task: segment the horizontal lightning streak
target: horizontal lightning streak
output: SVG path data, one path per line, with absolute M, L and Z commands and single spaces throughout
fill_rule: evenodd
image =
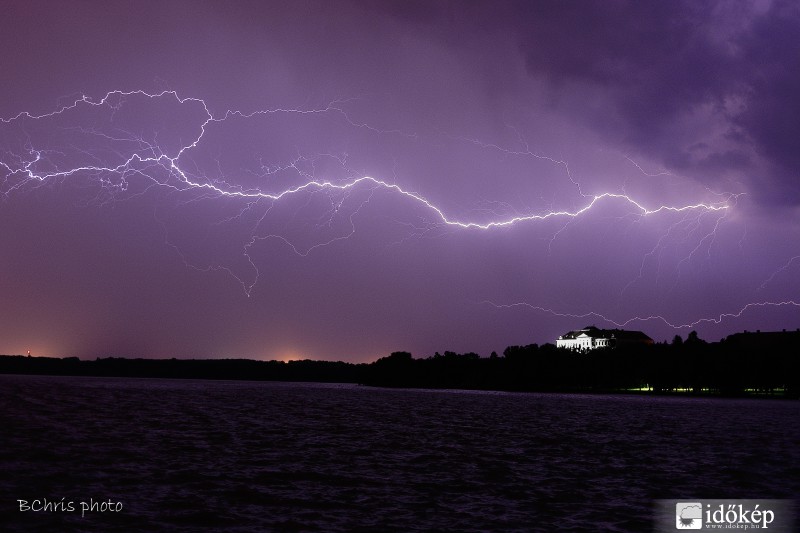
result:
M 111 99 L 138 96 L 150 98 L 173 97 L 179 104 L 192 103 L 200 104 L 207 118 L 200 126 L 200 133 L 192 142 L 181 147 L 173 157 L 163 153 L 149 157 L 134 154 L 118 165 L 110 167 L 92 165 L 45 173 L 37 173 L 31 168 L 43 158 L 41 152 L 31 148 L 29 153 L 34 158 L 17 169 L 0 160 L 0 165 L 12 175 L 23 174 L 30 180 L 42 182 L 49 180 L 69 177 L 82 173 L 109 173 L 124 174 L 131 171 L 149 178 L 156 185 L 180 191 L 190 189 L 205 190 L 214 195 L 251 200 L 262 199 L 274 201 L 309 190 L 348 190 L 363 184 L 391 191 L 410 199 L 433 212 L 442 224 L 467 229 L 487 230 L 530 221 L 540 221 L 560 217 L 575 218 L 592 209 L 599 201 L 607 199 L 620 199 L 631 205 L 642 215 L 652 215 L 664 212 L 683 212 L 692 210 L 721 211 L 730 208 L 727 202 L 701 203 L 679 206 L 662 205 L 650 209 L 626 194 L 609 192 L 592 196 L 582 195 L 590 200 L 586 205 L 573 211 L 561 210 L 522 215 L 482 223 L 471 221 L 461 221 L 448 217 L 442 209 L 418 193 L 401 188 L 399 185 L 369 176 L 361 176 L 341 183 L 312 179 L 303 184 L 274 193 L 258 190 L 229 190 L 212 183 L 201 183 L 191 179 L 178 162 L 184 153 L 198 146 L 206 132 L 207 126 L 214 122 L 222 122 L 232 117 L 248 118 L 259 115 L 282 113 L 311 114 L 331 112 L 342 114 L 350 124 L 359 127 L 369 127 L 363 124 L 353 122 L 335 101 L 324 107 L 312 109 L 299 109 L 279 108 L 246 113 L 234 110 L 227 110 L 222 117 L 214 117 L 203 99 L 179 96 L 176 91 L 164 91 L 152 94 L 141 90 L 131 91 L 112 91 L 96 101 L 85 95 L 71 103 L 52 112 L 36 115 L 24 111 L 11 118 L 0 118 L 2 122 L 9 123 L 23 119 L 37 120 L 55 116 L 77 108 L 81 105 L 115 107 Z M 180 186 L 164 182 L 131 167 L 138 163 L 158 165 L 166 169 L 181 182 Z M 549 160 L 557 164 L 566 166 L 566 162 L 532 153 L 527 147 L 525 151 L 519 153 Z M 23 186 L 18 184 L 4 194 Z M 485 147 L 496 147 L 482 142 Z M 473 139 L 468 140 L 474 143 L 480 143 Z
M 681 324 L 672 322 L 660 315 L 654 315 L 643 317 L 636 316 L 620 322 L 594 311 L 579 314 L 560 312 L 546 307 L 538 306 L 525 302 L 520 302 L 509 304 L 499 304 L 486 300 L 481 303 L 487 304 L 499 309 L 507 309 L 523 307 L 561 317 L 576 318 L 584 318 L 595 317 L 621 328 L 635 322 L 645 322 L 653 320 L 660 321 L 670 328 L 677 329 L 691 328 L 704 323 L 719 324 L 728 319 L 741 317 L 743 313 L 752 308 L 777 307 L 795 307 L 800 308 L 800 303 L 793 300 L 774 302 L 754 302 L 745 304 L 738 312 L 721 313 L 716 317 L 708 317 Z
M 268 207 L 255 224 L 242 252 L 254 272 L 253 280 L 245 281 L 230 268 L 220 264 L 197 266 L 170 240 L 164 223 L 159 220 L 165 231 L 165 242 L 179 254 L 187 266 L 200 271 L 225 271 L 238 281 L 248 296 L 259 279 L 258 269 L 250 255 L 251 248 L 258 242 L 268 239 L 280 239 L 299 256 L 306 256 L 315 249 L 349 238 L 355 231 L 354 217 L 379 189 L 409 200 L 434 215 L 415 232 L 424 234 L 434 227 L 446 226 L 467 230 L 488 230 L 551 219 L 566 219 L 566 223 L 590 211 L 601 202 L 624 202 L 636 216 L 649 216 L 668 213 L 683 213 L 683 218 L 668 230 L 642 260 L 638 276 L 625 287 L 642 278 L 646 259 L 655 253 L 676 226 L 704 213 L 716 212 L 720 215 L 713 228 L 689 254 L 688 260 L 706 243 L 713 244 L 717 228 L 728 211 L 735 207 L 738 194 L 716 194 L 719 202 L 648 206 L 623 191 L 586 195 L 571 174 L 567 161 L 535 153 L 515 128 L 522 150 L 509 150 L 498 145 L 466 137 L 448 137 L 473 144 L 485 150 L 498 151 L 510 156 L 531 157 L 563 167 L 567 177 L 577 189 L 583 204 L 570 210 L 545 209 L 538 212 L 515 213 L 484 222 L 452 218 L 444 209 L 421 194 L 404 188 L 393 182 L 366 175 L 338 181 L 320 179 L 297 166 L 307 159 L 301 155 L 286 165 L 261 165 L 263 178 L 293 168 L 305 182 L 276 192 L 268 192 L 259 188 L 245 189 L 226 183 L 224 179 L 204 181 L 194 177 L 181 165 L 182 157 L 201 144 L 208 129 L 217 123 L 277 114 L 311 115 L 328 113 L 338 115 L 349 125 L 378 133 L 417 138 L 416 134 L 411 134 L 397 130 L 383 130 L 352 120 L 343 107 L 347 100 L 335 100 L 323 106 L 305 109 L 279 108 L 251 111 L 227 110 L 215 117 L 204 99 L 179 96 L 176 91 L 149 92 L 136 91 L 111 91 L 98 100 L 83 95 L 72 102 L 49 113 L 35 114 L 25 111 L 9 118 L 0 118 L 0 123 L 7 124 L 22 121 L 38 121 L 77 111 L 84 106 L 88 108 L 106 106 L 115 113 L 129 97 L 156 99 L 170 98 L 180 105 L 196 105 L 200 116 L 195 126 L 199 133 L 168 153 L 155 141 L 149 142 L 132 134 L 120 138 L 90 129 L 75 128 L 81 133 L 101 136 L 112 141 L 136 143 L 136 152 L 126 154 L 116 152 L 122 163 L 105 167 L 92 153 L 81 150 L 94 164 L 38 171 L 37 167 L 47 162 L 49 152 L 26 144 L 22 156 L 12 154 L 7 162 L 0 159 L 0 170 L 5 170 L 5 184 L 0 180 L 0 189 L 5 197 L 31 183 L 40 183 L 82 175 L 96 176 L 102 187 L 115 191 L 127 191 L 129 177 L 136 176 L 146 181 L 145 191 L 158 186 L 178 192 L 199 191 L 202 198 L 224 197 L 243 200 L 243 206 L 236 214 L 217 223 L 221 224 L 239 218 L 262 200 L 273 205 L 285 198 L 307 192 L 365 189 L 369 195 L 348 217 L 348 230 L 344 235 L 326 238 L 323 242 L 299 248 L 284 236 L 272 233 L 257 235 L 257 227 L 273 207 Z M 617 321 L 596 312 L 566 313 L 523 302 L 501 305 L 485 302 L 499 308 L 525 307 L 561 317 L 578 318 L 596 317 L 621 328 L 631 323 L 657 320 L 674 329 L 690 328 L 703 323 L 719 323 L 726 319 L 738 317 L 752 307 L 800 306 L 796 301 L 789 301 L 749 303 L 735 313 L 722 313 L 717 317 L 700 319 L 683 324 L 671 322 L 663 316 L 655 315 Z M 624 157 L 647 176 L 669 175 L 669 172 L 649 173 L 629 157 Z M 790 266 L 795 257 L 762 284 L 762 289 L 780 272 Z M 119 175 L 119 181 L 112 181 L 101 174 Z M 343 167 L 345 162 L 339 156 L 324 154 L 337 159 Z

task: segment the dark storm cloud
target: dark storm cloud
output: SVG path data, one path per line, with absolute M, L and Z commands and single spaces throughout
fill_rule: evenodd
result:
M 800 195 L 800 99 L 800 49 L 797 36 L 800 29 L 800 6 L 796 3 L 779 3 L 774 6 L 769 15 L 758 19 L 742 43 L 746 51 L 751 94 L 746 109 L 736 120 L 756 143 L 759 151 L 772 162 L 774 171 L 771 182 L 767 184 L 774 200 L 779 201 L 781 197 L 787 197 L 795 203 Z
M 800 66 L 796 35 L 800 26 L 797 5 L 778 1 L 761 14 L 747 3 L 645 2 L 559 3 L 525 12 L 525 31 L 520 34 L 521 47 L 532 76 L 546 76 L 554 85 L 568 91 L 571 84 L 592 84 L 607 95 L 616 113 L 623 118 L 620 131 L 607 131 L 646 153 L 659 157 L 667 166 L 704 181 L 726 173 L 753 169 L 749 149 L 767 159 L 767 175 L 761 174 L 748 183 L 751 192 L 762 201 L 773 202 L 780 198 L 795 205 L 800 199 L 797 177 L 800 170 L 800 153 L 796 141 L 799 131 Z M 717 123 L 729 133 L 727 140 L 739 136 L 733 147 L 718 144 L 703 150 L 692 150 L 692 114 Z
M 475 2 L 438 4 L 407 2 L 384 4 L 383 9 L 400 20 L 432 32 L 446 42 L 467 42 L 489 32 L 499 39 L 511 35 L 516 42 L 530 76 L 549 84 L 551 105 L 568 116 L 578 110 L 593 129 L 643 155 L 659 160 L 669 169 L 723 190 L 730 181 L 745 181 L 750 193 L 762 202 L 800 203 L 800 151 L 797 146 L 800 128 L 800 60 L 796 38 L 800 27 L 800 8 L 793 2 L 648 2 L 631 1 L 579 2 L 548 1 L 492 3 Z M 601 111 L 579 109 L 587 92 L 602 100 Z

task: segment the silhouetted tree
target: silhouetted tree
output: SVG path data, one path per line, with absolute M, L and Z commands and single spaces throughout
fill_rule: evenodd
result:
M 707 342 L 699 338 L 697 332 L 693 330 L 688 334 L 686 342 L 688 344 L 695 344 L 693 345 L 702 344 L 707 344 Z

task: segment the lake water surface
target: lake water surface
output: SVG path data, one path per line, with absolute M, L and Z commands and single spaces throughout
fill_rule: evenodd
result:
M 21 376 L 0 376 L 0 530 L 85 531 L 192 531 L 202 527 L 239 531 L 650 531 L 655 499 L 758 498 L 800 498 L 800 402 L 639 396 L 502 393 L 463 391 L 399 390 L 328 384 Z M 19 500 L 73 503 L 75 510 L 19 511 Z M 91 500 L 122 504 L 120 512 L 81 512 L 80 504 Z

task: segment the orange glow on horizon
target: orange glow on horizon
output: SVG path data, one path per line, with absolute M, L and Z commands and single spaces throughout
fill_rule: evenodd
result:
M 62 353 L 58 350 L 55 350 L 49 346 L 38 344 L 32 344 L 30 345 L 24 345 L 8 346 L 5 348 L 0 348 L 0 355 L 18 355 L 30 357 L 47 357 L 64 358 L 70 356 L 70 354 Z
M 297 361 L 305 359 L 308 359 L 308 357 L 295 350 L 287 350 L 275 355 L 270 358 L 274 360 L 281 361 L 287 363 L 291 361 Z

